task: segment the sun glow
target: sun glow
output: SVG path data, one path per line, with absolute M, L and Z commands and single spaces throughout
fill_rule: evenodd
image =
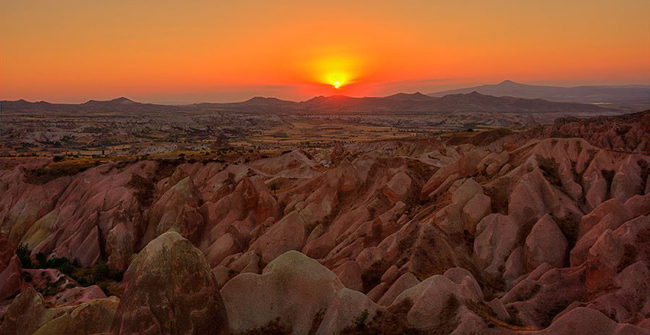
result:
M 342 89 L 347 86 L 354 83 L 360 76 L 360 72 L 363 71 L 363 65 L 359 58 L 354 56 L 327 56 L 315 59 L 309 63 L 305 73 L 311 73 L 312 80 L 318 83 L 323 84 L 335 89 Z

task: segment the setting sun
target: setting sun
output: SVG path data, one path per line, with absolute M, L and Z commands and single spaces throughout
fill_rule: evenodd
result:
M 650 333 L 650 43 L 650 0 L 492 0 L 164 1 L 0 0 L 0 334 L 98 333 L 115 335 L 160 334 L 400 334 L 618 335 Z

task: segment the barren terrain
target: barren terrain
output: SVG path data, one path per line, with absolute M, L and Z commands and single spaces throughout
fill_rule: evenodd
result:
M 266 144 L 277 140 L 274 134 L 284 131 L 292 149 L 236 146 L 218 149 L 172 151 L 162 154 L 73 156 L 4 157 L 0 163 L 0 309 L 2 334 L 95 334 L 227 333 L 242 334 L 283 333 L 306 334 L 641 334 L 650 332 L 650 175 L 650 112 L 622 116 L 558 119 L 554 124 L 393 138 L 392 130 L 360 124 L 315 123 L 266 118 L 252 138 Z M 145 123 L 151 137 L 165 133 L 165 124 Z M 329 145 L 299 145 L 303 137 L 324 143 L 333 138 Z

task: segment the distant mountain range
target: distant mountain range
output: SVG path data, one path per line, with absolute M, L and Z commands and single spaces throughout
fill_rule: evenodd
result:
M 153 113 L 163 111 L 170 111 L 179 110 L 178 106 L 143 103 L 136 102 L 124 97 L 121 97 L 116 99 L 103 101 L 92 100 L 79 104 L 67 104 L 51 103 L 43 101 L 35 102 L 29 102 L 25 100 L 9 101 L 0 101 L 0 111 L 37 112 L 70 113 L 88 113 L 95 112 L 108 113 L 112 112 L 145 113 Z
M 23 112 L 90 113 L 94 112 L 111 113 L 154 113 L 164 111 L 190 111 L 217 110 L 261 113 L 266 112 L 293 113 L 372 113 L 395 114 L 416 113 L 420 114 L 454 112 L 492 112 L 515 113 L 537 113 L 556 112 L 571 113 L 575 112 L 600 113 L 611 112 L 616 110 L 588 104 L 546 101 L 542 99 L 528 99 L 512 97 L 499 97 L 472 92 L 460 94 L 451 94 L 440 97 L 434 97 L 418 93 L 411 94 L 401 93 L 384 97 L 371 97 L 357 98 L 337 95 L 327 97 L 321 96 L 300 102 L 287 101 L 274 98 L 256 97 L 243 102 L 231 103 L 204 103 L 188 105 L 161 105 L 140 103 L 124 98 L 105 101 L 90 101 L 80 104 L 54 104 L 46 102 L 28 102 L 24 100 L 12 101 L 1 101 L 0 110 L 5 111 Z
M 552 101 L 565 102 L 594 103 L 645 103 L 650 104 L 650 86 L 637 85 L 619 86 L 584 86 L 570 87 L 540 86 L 517 83 L 509 80 L 506 80 L 498 84 L 483 85 L 479 86 L 430 93 L 429 96 L 440 97 L 452 94 L 464 94 L 473 92 L 500 97 L 507 96 L 520 98 L 533 99 L 538 98 Z

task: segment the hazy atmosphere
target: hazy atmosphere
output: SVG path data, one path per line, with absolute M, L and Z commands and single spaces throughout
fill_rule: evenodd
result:
M 0 0 L 0 335 L 638 335 L 650 335 L 650 4 L 649 0 L 591 1 L 317 1 L 12 1 Z
M 285 99 L 304 100 L 317 95 L 345 94 L 355 96 L 374 96 L 405 92 L 428 92 L 470 85 L 498 82 L 507 79 L 522 82 L 565 86 L 594 85 L 650 84 L 650 2 L 643 0 L 516 1 L 501 0 L 485 5 L 483 1 L 334 1 L 322 2 L 290 1 L 114 1 L 98 3 L 83 1 L 3 1 L 0 16 L 0 99 L 80 103 L 92 99 L 100 100 L 123 96 L 144 102 L 179 103 L 239 101 L 256 96 L 272 96 Z M 337 92 L 331 85 L 335 80 L 343 83 Z

